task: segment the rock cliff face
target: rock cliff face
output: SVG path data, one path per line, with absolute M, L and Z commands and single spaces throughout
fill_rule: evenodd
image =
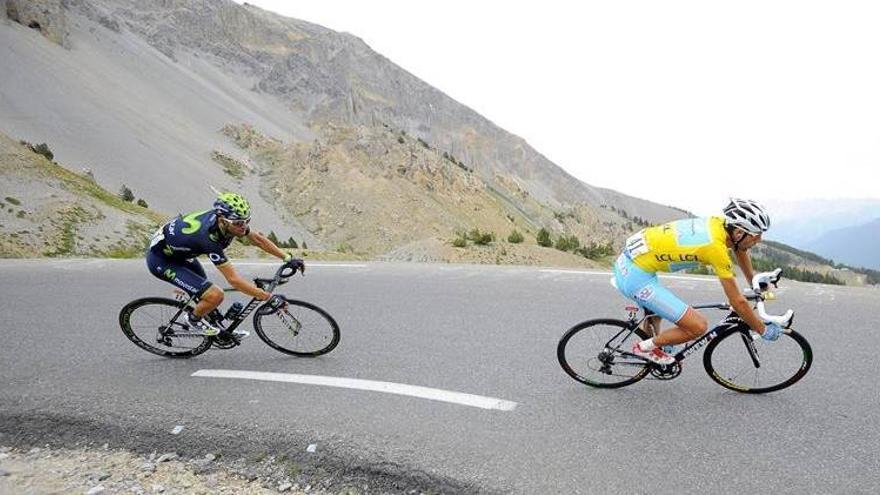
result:
M 94 10 L 99 8 L 173 60 L 188 53 L 196 53 L 229 70 L 244 72 L 256 78 L 255 90 L 281 98 L 309 122 L 316 125 L 376 126 L 386 124 L 419 138 L 470 166 L 489 184 L 498 186 L 496 177 L 513 176 L 533 198 L 556 209 L 575 203 L 585 203 L 594 208 L 626 199 L 629 213 L 655 222 L 682 217 L 681 212 L 590 186 L 574 178 L 531 147 L 526 141 L 501 129 L 487 119 L 412 75 L 372 49 L 360 39 L 350 34 L 336 32 L 304 21 L 283 17 L 247 4 L 239 5 L 227 0 L 66 0 L 71 4 Z
M 3 12 L 2 16 L 7 16 L 12 20 L 28 27 L 39 30 L 47 38 L 58 45 L 66 46 L 68 37 L 67 21 L 61 0 L 0 0 L 0 8 Z
M 125 184 L 157 210 L 171 215 L 212 201 L 211 186 L 245 193 L 257 213 L 254 228 L 307 242 L 311 248 L 344 249 L 375 255 L 409 244 L 424 249 L 423 240 L 449 240 L 458 232 L 477 228 L 505 239 L 515 228 L 533 248 L 536 233 L 543 227 L 556 236 L 577 236 L 583 246 L 618 244 L 643 221 L 657 222 L 685 216 L 684 212 L 579 182 L 524 142 L 392 63 L 356 37 L 226 0 L 0 0 L 24 27 L 8 22 L 0 27 L 0 67 L 17 67 L 15 71 L 0 71 L 0 130 L 13 137 L 50 144 L 60 162 L 91 169 L 99 182 L 112 191 Z M 35 43 L 27 25 L 69 34 L 70 50 L 59 50 L 49 43 Z M 254 132 L 220 132 L 229 126 Z

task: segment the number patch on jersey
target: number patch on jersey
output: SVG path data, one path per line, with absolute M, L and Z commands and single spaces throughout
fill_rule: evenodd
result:
M 150 246 L 151 248 L 155 246 L 156 244 L 164 239 L 163 229 L 161 226 L 153 235 L 150 242 Z
M 644 232 L 638 232 L 628 238 L 625 244 L 625 249 L 631 259 L 635 259 L 637 257 L 650 251 L 649 247 L 644 236 Z

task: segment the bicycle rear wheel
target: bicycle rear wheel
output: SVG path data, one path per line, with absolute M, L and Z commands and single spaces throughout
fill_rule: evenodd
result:
M 711 378 L 723 387 L 739 392 L 748 393 L 766 393 L 783 389 L 797 382 L 808 372 L 813 358 L 811 346 L 803 336 L 792 330 L 786 330 L 776 342 L 767 342 L 746 328 L 738 327 L 718 336 L 709 343 L 703 357 L 704 367 Z
M 172 318 L 185 306 L 183 302 L 171 299 L 155 297 L 136 299 L 123 307 L 119 315 L 120 327 L 127 338 L 144 350 L 164 357 L 181 358 L 190 358 L 206 351 L 211 347 L 212 339 L 192 331 L 184 323 L 186 313 L 182 313 L 172 322 Z
M 628 323 L 620 320 L 608 319 L 598 319 L 583 322 L 568 330 L 559 341 L 557 348 L 557 357 L 563 370 L 576 381 L 593 387 L 604 388 L 617 388 L 632 384 L 644 378 L 650 370 L 649 364 L 644 360 L 625 353 L 629 351 L 634 343 L 646 338 L 640 329 L 630 330 Z
M 302 357 L 313 357 L 328 353 L 338 345 L 340 338 L 340 333 L 338 325 L 332 317 L 324 310 L 307 302 L 291 300 L 286 298 L 287 307 L 278 311 L 274 311 L 266 305 L 261 306 L 255 313 L 253 324 L 257 334 L 266 344 L 279 351 L 284 353 Z

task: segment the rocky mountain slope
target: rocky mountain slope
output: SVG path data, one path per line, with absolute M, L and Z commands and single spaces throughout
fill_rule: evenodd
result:
M 308 241 L 310 246 L 330 249 L 347 244 L 374 256 L 414 241 L 453 236 L 456 228 L 479 227 L 506 236 L 513 217 L 533 232 L 542 225 L 557 233 L 576 234 L 576 222 L 563 219 L 583 216 L 583 242 L 620 238 L 632 216 L 657 222 L 683 215 L 681 211 L 586 185 L 568 175 L 525 143 L 393 64 L 355 37 L 225 0 L 64 0 L 41 0 L 53 16 L 28 30 L 29 18 L 0 22 L 0 64 L 18 69 L 1 75 L 0 130 L 19 138 L 49 143 L 65 164 L 92 168 L 98 181 L 113 190 L 123 183 L 163 211 L 178 212 L 210 200 L 210 187 L 241 190 L 254 200 L 258 228 Z M 252 126 L 259 135 L 290 145 L 289 162 L 255 159 L 220 131 L 227 126 Z M 291 173 L 304 167 L 303 155 L 328 142 L 341 154 L 323 156 L 324 162 L 345 156 L 347 160 L 324 171 L 324 190 L 314 190 L 298 203 L 304 188 Z M 425 148 L 423 162 L 401 180 L 376 188 L 373 171 L 378 164 L 389 170 L 409 164 L 404 148 L 420 144 Z M 341 210 L 356 202 L 362 205 L 358 223 L 314 213 Z M 450 163 L 457 175 L 424 173 L 427 163 Z M 392 152 L 388 157 L 371 154 L 390 138 Z M 391 221 L 390 211 L 406 212 L 407 222 Z M 339 191 L 358 191 L 356 200 L 346 201 Z M 448 199 L 439 210 L 431 196 Z M 43 27 L 61 26 L 52 37 Z M 8 6 L 23 4 L 22 0 L 8 0 Z M 409 145 L 393 141 L 404 135 Z
M 312 247 L 386 259 L 577 265 L 604 264 L 626 236 L 642 226 L 688 216 L 687 212 L 589 185 L 575 179 L 520 139 L 405 71 L 354 36 L 225 0 L 5 0 L 0 5 L 0 66 L 14 69 L 0 72 L 0 131 L 17 139 L 48 143 L 61 162 L 74 170 L 90 168 L 96 185 L 112 191 L 125 184 L 164 216 L 201 207 L 212 201 L 212 188 L 241 191 L 249 197 L 256 213 L 254 227 L 284 239 L 292 237 Z M 544 228 L 554 240 L 576 240 L 562 250 L 538 246 L 537 235 Z M 9 243 L 8 252 L 19 255 L 35 244 Z M 465 242 L 470 232 L 491 236 L 489 243 Z M 4 180 L 9 186 L 19 180 L 6 165 Z M 107 252 L 106 242 L 84 247 L 94 253 Z M 19 226 L 8 220 L 2 231 L 17 234 Z M 505 241 L 515 233 L 524 239 L 519 243 Z M 48 180 L 45 191 L 61 186 Z M 454 237 L 469 247 L 453 247 Z M 36 246 L 30 255 L 47 254 Z
M 123 200 L 100 187 L 87 175 L 74 173 L 36 152 L 26 144 L 14 140 L 0 133 L 0 210 L 0 229 L 5 234 L 0 237 L 0 257 L 11 257 L 81 255 L 117 257 L 126 257 L 142 253 L 149 235 L 155 230 L 163 217 L 151 210 Z

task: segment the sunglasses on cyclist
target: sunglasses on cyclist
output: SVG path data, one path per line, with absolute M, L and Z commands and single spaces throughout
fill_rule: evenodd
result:
M 250 219 L 237 220 L 225 219 L 225 221 L 226 221 L 232 225 L 239 228 L 245 227 L 249 224 L 250 220 Z

